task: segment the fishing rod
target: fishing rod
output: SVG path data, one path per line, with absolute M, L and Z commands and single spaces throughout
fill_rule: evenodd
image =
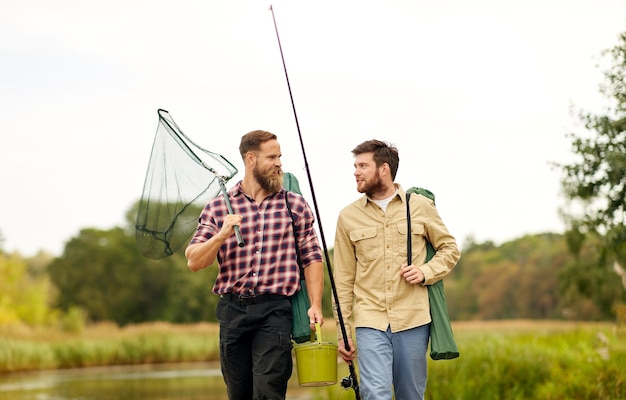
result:
M 335 302 L 336 310 L 344 343 L 345 350 L 350 351 L 346 329 L 341 310 L 338 296 L 332 271 L 330 260 L 324 235 L 313 184 L 299 123 L 286 66 L 275 17 L 272 5 L 268 8 L 271 11 L 282 62 L 292 107 L 304 161 L 305 167 L 310 188 L 315 212 L 317 220 L 331 286 Z M 342 379 L 341 385 L 346 389 L 352 387 L 355 393 L 356 400 L 361 400 L 360 392 L 355 367 L 353 362 L 348 363 L 350 373 L 349 377 Z

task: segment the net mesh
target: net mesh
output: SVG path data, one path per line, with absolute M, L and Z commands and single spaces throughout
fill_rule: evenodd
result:
M 223 184 L 237 173 L 237 169 L 222 156 L 204 149 L 193 142 L 183 133 L 166 110 L 158 109 L 159 119 L 139 205 L 135 229 L 136 240 L 140 251 L 144 256 L 153 259 L 160 259 L 171 255 L 189 240 L 196 227 L 201 210 L 208 201 L 219 194 L 220 190 L 225 190 Z

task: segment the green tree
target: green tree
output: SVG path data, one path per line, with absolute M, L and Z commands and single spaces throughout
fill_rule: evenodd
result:
M 458 265 L 445 280 L 445 289 L 448 308 L 452 320 L 525 318 L 532 319 L 558 319 L 611 320 L 610 304 L 620 283 L 609 270 L 609 263 L 592 269 L 591 265 L 598 265 L 597 242 L 589 240 L 579 243 L 580 252 L 576 258 L 567 248 L 581 240 L 569 235 L 550 233 L 529 235 L 498 245 L 490 241 L 478 243 L 474 240 L 469 240 Z M 327 276 L 324 298 L 324 316 L 331 316 L 331 309 L 327 310 L 332 295 L 329 280 Z
M 8 254 L 0 253 L 0 324 L 19 323 L 25 323 L 31 325 L 44 325 L 52 322 L 54 312 L 50 306 L 53 289 L 47 276 L 29 274 L 27 262 L 18 253 Z
M 579 134 L 571 133 L 572 149 L 576 159 L 570 164 L 556 164 L 563 171 L 562 186 L 570 207 L 562 213 L 568 225 L 567 241 L 571 252 L 577 259 L 562 272 L 562 288 L 567 298 L 582 296 L 587 300 L 589 313 L 593 313 L 596 307 L 602 315 L 611 314 L 617 305 L 626 303 L 626 292 L 609 266 L 616 262 L 621 265 L 626 265 L 626 32 L 620 35 L 618 42 L 614 47 L 603 52 L 604 59 L 608 61 L 609 66 L 604 70 L 604 79 L 599 91 L 609 102 L 603 114 L 595 114 L 579 110 L 577 117 L 584 126 L 585 131 Z M 591 250 L 595 255 L 591 271 L 579 258 L 586 241 L 590 241 L 595 245 Z
M 602 53 L 611 65 L 604 72 L 604 81 L 600 88 L 600 93 L 610 101 L 603 116 L 579 110 L 577 117 L 585 128 L 585 132 L 578 134 L 572 133 L 568 135 L 576 160 L 568 164 L 556 164 L 563 172 L 562 185 L 564 193 L 574 207 L 563 213 L 572 230 L 579 230 L 583 235 L 589 232 L 596 233 L 602 236 L 601 249 L 605 256 L 617 259 L 622 265 L 626 264 L 626 102 L 626 33 L 622 33 L 616 46 Z M 582 212 L 576 213 L 573 209 L 579 205 Z
M 558 271 L 558 290 L 560 297 L 560 310 L 567 318 L 586 320 L 612 320 L 615 303 L 626 300 L 626 293 L 621 286 L 621 282 L 612 270 L 612 263 L 608 262 L 602 253 L 597 250 L 603 246 L 602 238 L 596 235 L 588 234 L 583 242 L 578 243 L 578 239 L 570 239 L 581 235 L 571 231 L 566 233 L 570 250 L 574 245 L 578 252 Z
M 509 319 L 513 318 L 552 319 L 612 320 L 611 305 L 620 282 L 610 275 L 607 264 L 594 268 L 589 266 L 598 265 L 597 244 L 589 240 L 582 246 L 578 258 L 568 251 L 566 238 L 562 235 L 547 233 L 536 235 L 529 235 L 495 246 L 491 243 L 471 245 L 465 248 L 459 263 L 445 281 L 446 296 L 451 318 L 456 320 L 477 319 Z
M 89 318 L 95 321 L 113 321 L 121 325 L 159 320 L 171 322 L 186 322 L 215 321 L 214 311 L 217 298 L 211 291 L 214 278 L 211 274 L 211 267 L 204 273 L 192 274 L 187 267 L 185 257 L 180 251 L 172 256 L 161 260 L 152 260 L 144 257 L 139 253 L 134 236 L 130 231 L 119 228 L 101 230 L 89 228 L 81 230 L 78 235 L 68 242 L 61 256 L 52 261 L 48 268 L 51 279 L 59 290 L 57 304 L 63 310 L 67 311 L 74 307 L 79 307 L 87 312 Z
M 172 256 L 177 266 L 177 273 L 173 274 L 169 283 L 166 295 L 168 299 L 167 304 L 160 319 L 171 322 L 178 323 L 189 323 L 207 321 L 213 322 L 218 321 L 215 312 L 219 297 L 212 292 L 212 288 L 218 272 L 217 265 L 213 265 L 205 269 L 195 272 L 191 272 L 186 265 L 186 259 L 183 254 L 183 249 Z
M 109 320 L 122 324 L 152 320 L 162 306 L 170 266 L 164 263 L 151 265 L 138 254 L 134 241 L 119 228 L 108 230 L 84 229 L 68 242 L 61 257 L 56 258 L 48 268 L 51 278 L 59 290 L 58 304 L 63 310 L 68 310 L 73 306 L 78 306 L 84 309 L 94 321 Z

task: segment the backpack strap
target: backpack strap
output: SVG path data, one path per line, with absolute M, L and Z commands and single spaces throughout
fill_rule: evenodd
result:
M 287 210 L 290 216 L 291 220 L 292 229 L 294 237 L 296 252 L 297 261 L 300 271 L 300 280 L 304 279 L 304 274 L 298 241 L 297 233 L 296 231 L 294 218 L 291 209 L 288 198 L 288 191 L 285 191 L 285 201 Z
M 407 226 L 407 264 L 410 265 L 412 264 L 412 232 L 411 221 L 410 204 L 410 200 L 411 192 L 407 191 L 406 194 L 406 210 L 407 222 L 406 220 Z
M 430 191 L 426 189 L 422 188 L 414 187 L 410 187 L 406 192 L 407 221 L 407 252 L 408 264 L 411 265 L 412 255 L 412 245 L 411 238 L 412 240 L 411 227 L 410 200 L 411 193 L 422 195 L 430 200 L 435 201 L 435 195 Z M 434 255 L 436 251 L 430 242 L 427 239 L 426 244 L 426 256 L 425 263 L 431 260 Z

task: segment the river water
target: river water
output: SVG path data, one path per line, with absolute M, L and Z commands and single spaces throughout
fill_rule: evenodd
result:
M 0 374 L 0 400 L 183 400 L 222 400 L 227 398 L 225 387 L 219 367 L 219 363 L 185 363 L 183 364 L 166 364 L 131 366 L 103 367 L 4 374 Z M 321 391 L 332 387 L 319 388 L 299 387 L 295 370 L 289 385 L 287 400 L 305 400 L 325 398 Z

